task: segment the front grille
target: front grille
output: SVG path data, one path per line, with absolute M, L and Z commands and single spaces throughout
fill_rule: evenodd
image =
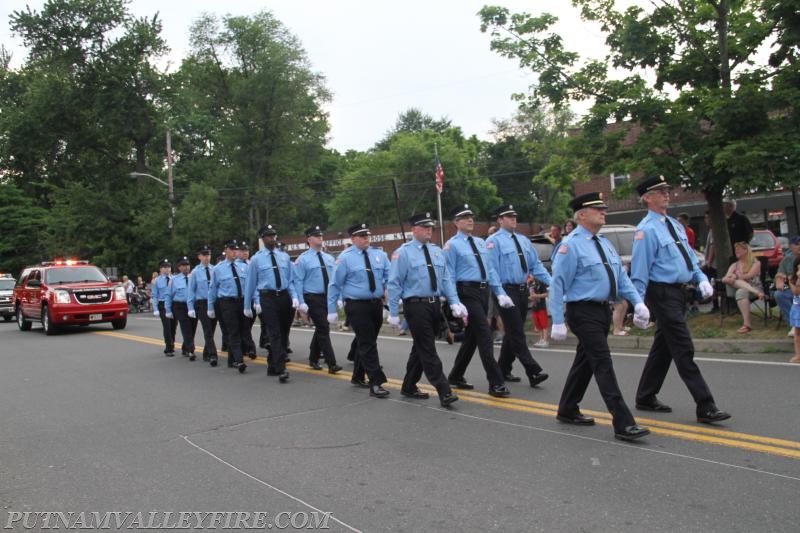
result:
M 82 290 L 77 290 L 73 291 L 75 298 L 78 303 L 91 305 L 96 304 L 104 304 L 111 301 L 113 291 L 109 289 L 84 289 Z

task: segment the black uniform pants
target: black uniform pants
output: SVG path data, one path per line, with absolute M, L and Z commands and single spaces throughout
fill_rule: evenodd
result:
M 164 353 L 170 353 L 174 352 L 174 341 L 177 329 L 177 321 L 171 319 L 166 316 L 165 301 L 158 301 L 157 307 L 162 325 L 162 331 L 165 344 L 165 348 Z
M 207 300 L 195 300 L 195 311 L 197 318 L 201 325 L 203 330 L 204 343 L 203 352 L 203 359 L 207 360 L 212 357 L 217 358 L 217 351 L 214 337 L 217 321 L 216 319 L 211 319 L 207 314 L 208 304 Z
M 437 390 L 440 397 L 450 393 L 451 389 L 447 379 L 444 374 L 442 364 L 435 347 L 435 340 L 441 315 L 441 308 L 437 297 L 434 302 L 405 300 L 403 306 L 405 315 L 413 341 L 411 352 L 407 364 L 406 372 L 402 387 L 404 391 L 411 392 L 417 389 L 417 384 L 424 372 L 427 379 Z
M 464 380 L 464 374 L 477 347 L 479 353 L 490 387 L 503 385 L 504 377 L 494 356 L 492 332 L 487 320 L 489 293 L 488 285 L 484 288 L 457 284 L 458 295 L 461 302 L 468 310 L 468 320 L 463 339 L 455 360 L 454 365 L 449 375 L 450 380 Z
M 243 362 L 243 354 L 241 348 L 241 341 L 242 337 L 246 332 L 246 326 L 245 317 L 243 313 L 243 299 L 231 297 L 219 298 L 216 302 L 216 307 L 219 316 L 227 331 L 228 351 L 228 360 L 230 365 Z
M 379 356 L 377 348 L 377 339 L 383 320 L 383 305 L 380 299 L 372 300 L 346 300 L 345 313 L 355 335 L 356 347 L 353 375 L 353 379 L 363 380 L 365 372 L 371 385 L 382 385 L 387 379 L 380 365 Z
M 266 327 L 271 348 L 271 353 L 268 359 L 268 370 L 272 373 L 279 374 L 285 372 L 286 358 L 284 339 L 284 332 L 289 330 L 291 326 L 289 311 L 291 307 L 291 299 L 288 292 L 284 291 L 259 291 L 261 303 L 263 320 Z
M 679 286 L 669 285 L 651 282 L 646 290 L 646 303 L 656 323 L 654 339 L 638 387 L 636 397 L 637 403 L 649 403 L 660 391 L 672 360 L 675 364 L 679 375 L 688 388 L 696 404 L 697 414 L 716 407 L 714 399 L 711 392 L 694 360 L 694 346 L 685 319 L 686 292 Z
M 243 354 L 254 355 L 256 354 L 256 348 L 254 340 L 252 336 L 252 328 L 255 321 L 255 315 L 251 317 L 244 316 L 245 324 L 246 328 L 246 332 L 241 340 L 242 345 L 241 347 Z
M 173 301 L 172 308 L 174 319 L 180 327 L 182 338 L 182 343 L 181 350 L 182 354 L 192 355 L 195 350 L 194 336 L 196 329 L 197 320 L 189 317 L 187 302 Z
M 502 319 L 505 330 L 498 363 L 504 376 L 511 372 L 513 362 L 515 358 L 519 359 L 529 377 L 539 374 L 543 369 L 533 357 L 528 347 L 524 329 L 528 313 L 528 292 L 525 285 L 504 285 L 505 290 L 514 303 L 514 307 L 503 308 L 495 301 Z
M 315 327 L 315 331 L 310 344 L 309 361 L 316 364 L 322 356 L 329 367 L 336 365 L 336 358 L 332 346 L 330 338 L 330 325 L 327 319 L 327 298 L 325 294 L 318 294 L 304 293 L 304 300 L 308 308 L 308 314 Z
M 603 399 L 609 411 L 612 415 L 615 432 L 621 432 L 625 427 L 635 424 L 635 419 L 623 399 L 614 371 L 607 339 L 612 317 L 612 313 L 608 304 L 589 302 L 573 302 L 567 304 L 566 319 L 570 329 L 578 339 L 575 358 L 569 371 L 559 403 L 558 413 L 565 416 L 573 415 L 579 413 L 579 407 L 592 376 L 594 376 Z

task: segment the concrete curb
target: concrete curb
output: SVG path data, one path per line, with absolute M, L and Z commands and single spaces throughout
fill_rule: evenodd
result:
M 794 353 L 794 344 L 792 339 L 787 337 L 786 340 L 769 339 L 761 340 L 713 339 L 694 338 L 695 353 L 725 353 L 729 354 L 746 353 Z M 609 335 L 608 340 L 609 346 L 612 351 L 619 350 L 632 350 L 649 351 L 653 341 L 653 337 L 625 336 L 617 336 Z M 549 347 L 572 346 L 577 346 L 577 339 L 570 335 L 564 342 L 551 342 Z M 530 347 L 535 348 L 531 342 Z

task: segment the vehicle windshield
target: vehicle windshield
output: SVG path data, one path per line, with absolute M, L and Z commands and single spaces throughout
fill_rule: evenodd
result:
M 84 282 L 107 282 L 107 277 L 97 267 L 91 266 L 79 266 L 75 267 L 65 267 L 46 270 L 46 282 L 50 284 Z
M 1 279 L 0 280 L 0 290 L 12 290 L 15 284 L 15 280 L 11 278 L 3 278 Z
M 752 249 L 769 249 L 774 247 L 775 245 L 771 235 L 768 233 L 755 233 L 750 243 Z

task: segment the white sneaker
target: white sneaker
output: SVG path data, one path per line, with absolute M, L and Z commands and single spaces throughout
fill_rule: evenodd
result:
M 795 335 L 795 328 L 790 328 L 790 329 L 787 335 L 789 337 L 794 337 Z
M 547 347 L 549 346 L 549 342 L 545 340 L 541 339 L 535 343 L 534 346 L 537 347 Z

